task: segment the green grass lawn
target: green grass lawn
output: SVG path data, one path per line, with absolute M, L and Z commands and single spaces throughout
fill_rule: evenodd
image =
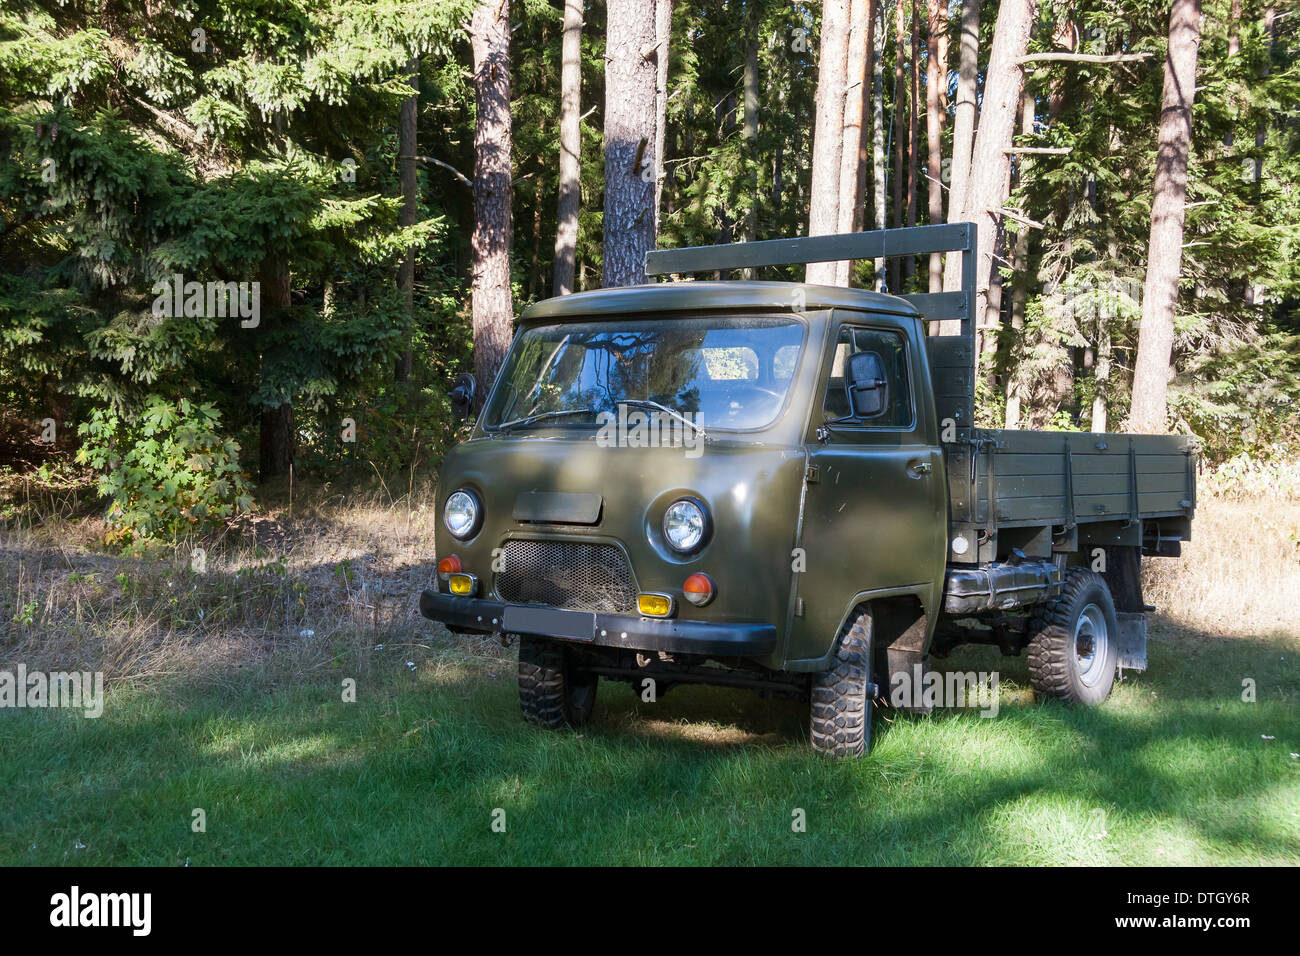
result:
M 1003 659 L 992 649 L 967 648 L 940 664 L 955 670 L 1001 670 L 1003 703 L 999 717 L 984 720 L 973 713 L 877 718 L 875 750 L 861 761 L 831 762 L 805 752 L 804 707 L 729 690 L 683 688 L 645 705 L 624 685 L 602 683 L 594 724 L 580 734 L 544 732 L 525 726 L 517 713 L 512 662 L 477 657 L 431 626 L 433 650 L 410 671 L 404 651 L 384 652 L 370 676 L 358 677 L 357 703 L 341 702 L 342 671 L 290 686 L 273 686 L 267 676 L 203 688 L 174 684 L 110 691 L 102 719 L 55 711 L 0 711 L 0 863 L 9 864 L 1078 864 L 1296 864 L 1300 857 L 1300 675 L 1294 638 L 1217 639 L 1162 626 L 1156 619 L 1148 674 L 1129 674 L 1105 707 L 1087 712 L 1027 702 L 1024 659 Z M 1242 679 L 1256 681 L 1258 702 L 1241 701 Z M 195 807 L 206 813 L 206 833 L 190 829 Z M 805 811 L 806 832 L 792 831 L 796 810 Z M 491 828 L 496 809 L 504 810 L 505 833 Z

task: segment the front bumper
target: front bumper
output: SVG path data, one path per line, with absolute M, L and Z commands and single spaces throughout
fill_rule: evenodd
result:
M 772 625 L 752 623 L 721 623 L 648 618 L 632 615 L 597 613 L 595 639 L 573 642 L 633 650 L 703 655 L 707 656 L 754 658 L 767 657 L 776 649 L 777 630 Z M 423 616 L 462 629 L 489 633 L 501 631 L 506 603 L 486 599 L 462 597 L 426 590 L 421 593 L 420 609 Z

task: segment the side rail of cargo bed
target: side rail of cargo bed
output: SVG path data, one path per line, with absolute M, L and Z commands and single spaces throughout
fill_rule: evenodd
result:
M 1020 552 L 1028 558 L 1049 558 L 1054 554 L 1098 547 L 1140 547 L 1146 555 L 1177 556 L 1183 541 L 1190 539 L 1190 525 L 1196 504 L 1196 449 L 1193 438 L 1177 436 L 1015 431 L 976 429 L 970 442 L 945 445 L 951 507 L 950 564 L 988 563 Z

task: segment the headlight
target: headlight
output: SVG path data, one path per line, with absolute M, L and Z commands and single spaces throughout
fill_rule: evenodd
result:
M 666 540 L 674 550 L 684 553 L 692 552 L 700 547 L 708 534 L 710 522 L 707 511 L 702 503 L 694 499 L 679 499 L 669 506 L 664 514 L 663 531 Z
M 482 508 L 476 496 L 471 492 L 464 490 L 458 490 L 448 497 L 444 509 L 444 522 L 450 533 L 458 539 L 467 539 L 477 531 L 482 518 Z

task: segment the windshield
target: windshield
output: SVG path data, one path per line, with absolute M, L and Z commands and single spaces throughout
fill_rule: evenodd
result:
M 506 361 L 484 421 L 485 428 L 591 428 L 607 413 L 616 413 L 621 403 L 653 403 L 685 417 L 703 429 L 748 430 L 770 426 L 784 405 L 803 341 L 803 323 L 790 316 L 739 317 L 716 316 L 684 319 L 640 318 L 616 321 L 555 324 L 532 327 L 520 334 Z

